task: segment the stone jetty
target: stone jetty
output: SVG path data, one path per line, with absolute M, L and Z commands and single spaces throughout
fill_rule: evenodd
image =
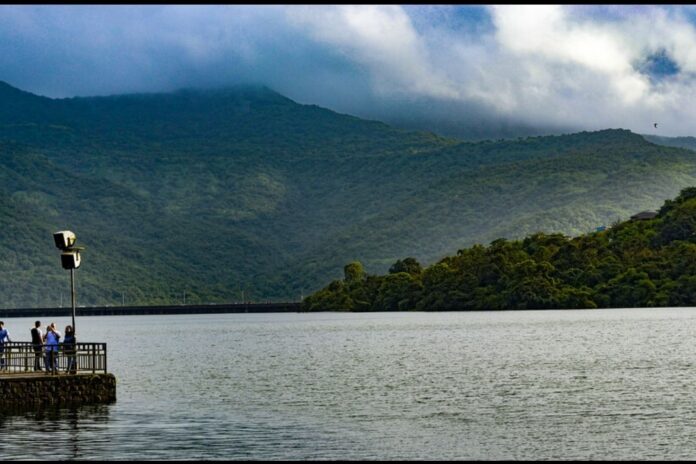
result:
M 71 406 L 100 403 L 111 403 L 116 401 L 116 377 L 110 373 L 93 373 L 48 375 L 44 373 L 29 373 L 23 374 L 14 373 L 5 375 L 0 374 L 0 410 L 31 409 L 48 406 Z

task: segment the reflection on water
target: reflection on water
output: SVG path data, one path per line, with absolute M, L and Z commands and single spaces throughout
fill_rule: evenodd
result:
M 3 411 L 0 415 L 0 437 L 3 437 L 0 447 L 2 459 L 63 460 L 74 460 L 92 456 L 92 450 L 102 442 L 101 432 L 109 422 L 109 405 L 88 405 L 88 406 L 65 408 L 43 407 L 33 411 Z M 23 450 L 18 448 L 19 444 L 29 447 Z
M 477 313 L 279 314 L 248 314 L 172 316 L 88 317 L 77 319 L 81 342 L 108 342 L 110 371 L 117 376 L 117 403 L 20 413 L 0 412 L 0 458 L 6 459 L 501 459 L 687 459 L 696 455 L 696 411 L 691 407 L 696 387 L 695 308 L 582 311 L 533 311 Z M 14 339 L 28 338 L 33 319 L 5 319 Z

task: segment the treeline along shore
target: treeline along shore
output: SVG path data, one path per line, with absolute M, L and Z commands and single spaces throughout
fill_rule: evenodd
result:
M 424 268 L 413 258 L 406 258 L 393 264 L 386 275 L 367 275 L 361 263 L 356 261 L 345 266 L 343 280 L 336 280 L 303 300 L 302 306 L 305 311 L 330 310 L 355 311 L 438 310 L 573 309 L 588 308 L 696 306 L 696 186 L 682 190 L 676 199 L 666 201 L 656 214 L 638 214 L 628 221 L 616 223 L 607 228 L 601 227 L 595 232 L 571 238 L 560 234 L 537 233 L 520 240 L 497 239 L 487 246 L 473 245 Z
M 297 302 L 286 302 L 284 303 L 241 303 L 219 304 L 183 305 L 137 306 L 102 306 L 82 307 L 76 308 L 77 316 L 149 315 L 184 314 L 246 313 L 296 312 L 301 310 L 301 304 Z M 71 308 L 62 307 L 54 308 L 28 308 L 0 309 L 0 317 L 4 318 L 15 317 L 58 317 L 71 315 Z

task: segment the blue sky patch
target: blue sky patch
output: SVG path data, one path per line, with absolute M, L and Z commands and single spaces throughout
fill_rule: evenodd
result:
M 680 71 L 678 64 L 670 57 L 666 50 L 662 49 L 658 51 L 647 55 L 644 60 L 638 63 L 634 66 L 636 70 L 648 76 L 652 82 L 658 82 L 678 74 Z

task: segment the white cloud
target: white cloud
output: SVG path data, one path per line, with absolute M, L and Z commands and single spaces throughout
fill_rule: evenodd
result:
M 560 63 L 570 63 L 599 74 L 605 83 L 611 86 L 613 91 L 622 98 L 624 103 L 630 104 L 646 96 L 649 90 L 649 80 L 637 72 L 632 64 L 638 57 L 639 50 L 628 44 L 622 30 L 612 25 L 599 24 L 588 21 L 574 22 L 563 7 L 547 5 L 539 6 L 503 6 L 493 7 L 493 15 L 497 30 L 497 38 L 503 48 L 517 55 L 522 66 L 526 58 L 537 57 L 545 60 L 547 66 L 552 67 Z
M 534 124 L 554 124 L 589 129 L 624 127 L 639 132 L 652 128 L 652 121 L 662 122 L 663 135 L 696 134 L 690 123 L 696 115 L 696 106 L 691 103 L 696 95 L 696 30 L 684 7 L 643 6 L 623 7 L 512 5 L 485 7 L 402 7 L 394 5 L 278 6 L 168 6 L 0 6 L 0 79 L 36 93 L 60 96 L 167 90 L 185 86 L 223 85 L 244 80 L 262 82 L 298 100 L 369 117 L 373 103 L 422 98 L 467 108 L 486 107 L 507 117 Z M 636 68 L 648 55 L 664 50 L 681 71 L 664 79 L 651 79 Z
M 457 93 L 452 84 L 435 69 L 429 59 L 429 52 L 414 28 L 408 15 L 398 6 L 368 6 L 300 7 L 289 7 L 287 11 L 289 19 L 299 27 L 306 29 L 312 37 L 330 46 L 359 65 L 367 69 L 378 91 L 386 93 L 399 92 L 410 92 L 437 97 L 457 98 Z
M 462 42 L 457 48 L 459 54 L 464 57 L 484 43 L 488 54 L 479 59 L 478 72 L 460 75 L 461 94 L 488 103 L 504 113 L 520 118 L 540 122 L 555 122 L 589 128 L 626 127 L 641 132 L 652 126 L 652 120 L 666 121 L 671 134 L 694 132 L 687 122 L 696 112 L 687 102 L 696 92 L 696 82 L 692 74 L 696 69 L 696 29 L 678 10 L 647 7 L 607 20 L 601 16 L 574 15 L 573 7 L 551 6 L 506 6 L 490 7 L 495 32 L 478 44 Z M 651 82 L 650 78 L 636 69 L 636 64 L 651 54 L 664 49 L 681 70 L 680 74 L 659 82 Z
M 691 131 L 684 119 L 696 114 L 684 101 L 696 93 L 696 85 L 689 73 L 696 72 L 696 29 L 678 10 L 655 7 L 614 8 L 610 19 L 601 14 L 579 14 L 582 7 L 543 5 L 507 5 L 489 7 L 494 29 L 474 37 L 469 33 L 434 24 L 417 32 L 404 9 L 394 6 L 289 7 L 287 11 L 292 23 L 306 31 L 308 36 L 354 63 L 369 75 L 376 91 L 382 95 L 410 93 L 421 96 L 484 104 L 505 115 L 539 124 L 556 124 L 583 128 L 624 127 L 640 132 L 652 127 L 653 120 L 665 121 L 665 126 L 681 133 Z M 683 72 L 663 82 L 653 82 L 635 66 L 650 54 L 664 49 Z

